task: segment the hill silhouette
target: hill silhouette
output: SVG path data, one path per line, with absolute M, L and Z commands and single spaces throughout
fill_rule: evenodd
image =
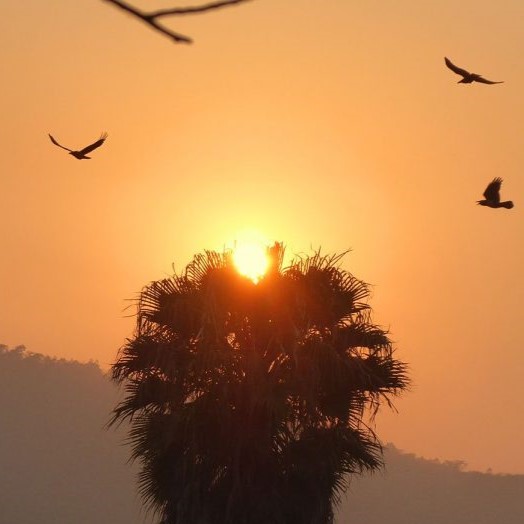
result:
M 124 434 L 103 429 L 117 398 L 116 390 L 109 382 L 95 363 L 81 364 L 77 362 L 53 359 L 25 351 L 22 346 L 10 351 L 0 345 L 0 523 L 49 524 L 127 524 L 141 521 L 133 475 L 127 463 L 127 449 L 118 444 Z
M 497 475 L 486 473 L 464 471 L 465 463 L 458 461 L 441 461 L 424 459 L 400 451 L 390 443 L 385 449 L 386 468 L 383 472 L 362 477 L 353 483 L 349 493 L 339 510 L 338 523 L 373 524 L 492 524 L 496 523 L 515 524 L 524 522 L 524 506 L 521 499 L 524 492 L 524 475 Z
M 122 446 L 125 435 L 124 431 L 106 431 L 104 427 L 118 398 L 118 392 L 104 375 L 96 363 L 82 363 L 55 359 L 27 352 L 22 346 L 9 351 L 6 346 L 0 346 L 0 523 L 18 522 L 26 524 L 138 524 L 146 521 L 136 493 L 135 475 L 137 470 L 127 463 L 128 449 Z M 432 461 L 406 454 L 390 445 L 386 448 L 386 471 L 354 480 L 349 493 L 339 508 L 336 524 L 450 524 L 515 524 L 524 522 L 524 506 L 520 500 L 524 491 L 524 475 L 499 475 L 463 471 L 463 463 Z

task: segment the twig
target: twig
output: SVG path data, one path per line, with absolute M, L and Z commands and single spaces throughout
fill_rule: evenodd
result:
M 193 40 L 189 37 L 170 30 L 158 23 L 157 19 L 162 17 L 187 15 L 200 13 L 230 6 L 235 4 L 244 3 L 252 0 L 221 0 L 198 6 L 176 8 L 172 8 L 146 12 L 138 9 L 133 6 L 126 3 L 121 0 L 101 0 L 108 2 L 132 15 L 147 24 L 155 30 L 170 38 L 176 43 L 192 43 Z

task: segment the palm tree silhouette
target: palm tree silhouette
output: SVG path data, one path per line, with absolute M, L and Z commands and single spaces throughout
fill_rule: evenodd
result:
M 454 64 L 445 56 L 445 62 L 448 68 L 457 74 L 463 77 L 458 83 L 468 83 L 477 82 L 487 84 L 494 84 L 505 83 L 502 81 L 491 81 L 484 78 L 480 75 L 475 73 L 471 73 L 466 70 L 459 67 Z
M 282 268 L 284 249 L 280 243 L 269 249 L 271 268 L 256 285 L 234 269 L 231 253 L 206 252 L 195 257 L 182 274 L 148 284 L 138 299 L 136 333 L 123 347 L 112 369 L 112 379 L 125 387 L 126 397 L 114 410 L 112 424 L 129 419 L 133 458 L 142 461 L 139 485 L 146 507 L 159 513 L 164 524 L 331 524 L 334 501 L 347 488 L 349 475 L 381 466 L 381 445 L 366 420 L 394 395 L 407 388 L 406 365 L 393 358 L 393 348 L 386 333 L 370 322 L 367 285 L 339 267 L 341 256 L 314 255 L 297 259 L 288 267 Z
M 89 153 L 99 147 L 104 143 L 107 138 L 107 133 L 102 133 L 99 139 L 95 142 L 87 146 L 80 150 L 76 151 L 63 146 L 57 142 L 55 138 L 51 134 L 47 134 L 52 142 L 52 143 L 63 149 L 67 150 L 73 156 L 78 159 L 90 159 L 90 157 L 86 156 L 88 152 Z
M 500 202 L 500 191 L 501 185 L 503 181 L 501 178 L 497 177 L 489 184 L 483 194 L 485 200 L 476 201 L 479 205 L 486 206 L 494 208 L 502 208 L 510 209 L 514 207 L 513 201 L 508 201 Z

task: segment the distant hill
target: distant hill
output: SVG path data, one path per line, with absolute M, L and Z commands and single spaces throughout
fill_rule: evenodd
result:
M 139 506 L 135 491 L 133 474 L 127 463 L 127 450 L 119 444 L 123 435 L 103 429 L 117 398 L 117 391 L 94 363 L 82 364 L 76 362 L 53 359 L 29 353 L 20 347 L 10 351 L 0 345 L 0 524 L 127 524 L 141 522 Z
M 104 430 L 104 426 L 119 394 L 95 363 L 81 364 L 77 362 L 54 359 L 30 353 L 21 347 L 10 350 L 0 345 L 0 524 L 139 524 L 146 521 L 136 494 L 135 479 L 136 469 L 127 464 L 128 450 L 121 444 L 125 436 L 123 431 Z M 415 457 L 388 446 L 386 450 L 386 471 L 354 480 L 349 494 L 339 509 L 337 524 L 521 524 L 524 520 L 524 475 L 504 476 L 462 471 L 460 463 L 442 463 Z
M 385 457 L 386 467 L 384 471 L 362 477 L 354 481 L 346 499 L 339 509 L 338 524 L 352 523 L 357 524 L 513 524 L 524 523 L 524 475 L 496 475 L 485 473 L 463 471 L 464 464 L 460 462 L 442 462 L 420 458 L 400 451 L 390 444 L 385 448 Z

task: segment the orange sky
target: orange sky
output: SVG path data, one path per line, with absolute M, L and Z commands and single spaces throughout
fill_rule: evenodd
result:
M 0 169 L 2 196 L 0 279 L 0 344 L 25 344 L 31 351 L 109 365 L 133 325 L 124 308 L 146 282 L 170 274 L 173 261 L 179 270 L 201 249 L 220 249 L 246 229 L 256 229 L 271 240 L 284 240 L 290 254 L 322 246 L 327 253 L 352 248 L 345 267 L 374 285 L 373 305 L 377 321 L 390 329 L 400 358 L 411 363 L 413 391 L 397 402 L 399 413 L 378 418 L 378 434 L 405 450 L 433 458 L 466 460 L 472 468 L 524 473 L 523 375 L 524 371 L 523 299 L 524 167 L 524 76 L 523 1 L 437 1 L 258 0 L 219 12 L 172 22 L 171 26 L 194 37 L 194 46 L 177 46 L 100 0 L 57 0 L 53 2 L 5 0 L 0 21 L 2 123 Z M 474 205 L 494 176 L 504 177 L 503 196 L 516 201 L 514 210 L 492 210 Z M 106 144 L 88 161 L 79 162 L 48 142 L 48 131 L 66 145 L 79 148 L 96 139 L 102 131 L 110 132 Z M 459 78 L 444 67 L 443 56 L 504 85 L 456 85 Z M 176 1 L 142 2 L 164 8 Z

